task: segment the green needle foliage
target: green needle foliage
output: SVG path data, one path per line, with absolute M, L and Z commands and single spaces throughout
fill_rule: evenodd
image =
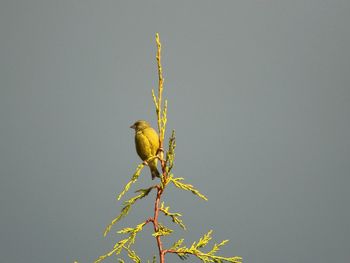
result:
M 224 262 L 230 262 L 237 263 L 241 262 L 241 257 L 225 257 L 216 255 L 220 248 L 228 242 L 228 240 L 223 240 L 220 244 L 215 244 L 209 252 L 203 252 L 200 248 L 207 246 L 209 242 L 212 238 L 211 233 L 212 235 L 212 230 L 211 230 L 197 241 L 198 242 L 193 242 L 190 248 L 184 246 L 180 247 L 185 239 L 181 239 L 174 243 L 174 245 L 170 248 L 171 253 L 176 253 L 181 260 L 187 259 L 190 255 L 194 255 L 200 259 L 204 262 L 215 262 L 219 263 Z
M 164 207 L 164 202 L 162 202 L 161 207 L 158 209 L 165 214 L 164 215 L 171 217 L 172 221 L 176 224 L 177 224 L 182 228 L 185 230 L 186 230 L 186 227 L 183 222 L 179 217 L 183 216 L 179 213 L 173 213 L 169 212 L 169 207 Z
M 104 232 L 104 236 L 108 235 L 107 234 L 111 229 L 113 225 L 119 221 L 128 214 L 133 204 L 138 200 L 143 198 L 149 194 L 150 192 L 154 187 L 149 187 L 151 188 L 137 190 L 136 192 L 140 192 L 139 194 L 135 196 L 124 202 L 124 206 L 121 210 L 121 213 L 115 218 L 112 221 L 106 228 Z
M 171 182 L 177 187 L 184 190 L 190 191 L 194 194 L 207 201 L 208 200 L 207 197 L 202 194 L 197 190 L 191 184 L 187 184 L 180 182 L 184 180 L 185 179 L 181 177 L 177 178 L 174 178 L 172 174 L 171 174 L 169 178 L 170 182 Z
M 158 158 L 161 164 L 162 171 L 159 184 L 153 185 L 143 189 L 135 190 L 136 195 L 128 200 L 124 201 L 120 214 L 114 218 L 104 231 L 104 237 L 108 234 L 114 225 L 128 214 L 133 205 L 139 200 L 149 195 L 153 189 L 157 192 L 156 196 L 153 216 L 152 216 L 133 227 L 126 227 L 116 232 L 124 237 L 117 242 L 110 251 L 96 259 L 95 263 L 100 262 L 113 255 L 119 255 L 122 253 L 130 259 L 127 262 L 141 263 L 142 261 L 133 248 L 137 236 L 144 228 L 149 223 L 153 225 L 154 231 L 152 235 L 156 240 L 157 244 L 160 263 L 164 263 L 166 254 L 172 253 L 177 255 L 181 260 L 185 260 L 191 256 L 195 256 L 205 263 L 210 262 L 214 262 L 219 263 L 224 262 L 241 263 L 241 257 L 226 257 L 217 255 L 221 247 L 226 244 L 229 240 L 224 240 L 219 243 L 215 243 L 210 250 L 203 251 L 212 239 L 212 229 L 197 241 L 193 242 L 191 246 L 185 246 L 183 238 L 177 241 L 170 248 L 163 248 L 161 237 L 171 235 L 174 231 L 167 226 L 158 221 L 160 214 L 171 219 L 172 222 L 184 230 L 187 228 L 181 218 L 181 214 L 177 212 L 171 212 L 170 207 L 161 202 L 161 198 L 165 190 L 170 184 L 178 188 L 190 192 L 204 200 L 208 200 L 207 197 L 200 192 L 192 185 L 184 182 L 184 178 L 180 177 L 175 177 L 172 171 L 174 165 L 176 144 L 175 131 L 172 131 L 168 144 L 168 148 L 165 153 L 163 149 L 163 143 L 166 130 L 167 116 L 167 100 L 162 107 L 163 80 L 161 62 L 161 45 L 158 34 L 156 36 L 157 47 L 158 81 L 158 95 L 152 90 L 153 101 L 156 109 L 159 137 L 159 150 L 157 156 L 153 156 L 148 160 L 138 165 L 134 173 L 131 178 L 117 198 L 118 201 L 127 193 L 140 176 L 145 165 L 154 158 Z M 155 255 L 152 260 L 147 260 L 148 263 L 157 263 L 157 258 Z M 118 258 L 118 263 L 125 263 L 124 259 Z
M 142 163 L 143 164 L 139 164 L 138 167 L 137 167 L 135 172 L 131 179 L 126 185 L 124 188 L 124 189 L 119 195 L 117 199 L 119 201 L 126 192 L 130 189 L 131 185 L 137 181 L 141 173 L 141 172 L 145 165 Z

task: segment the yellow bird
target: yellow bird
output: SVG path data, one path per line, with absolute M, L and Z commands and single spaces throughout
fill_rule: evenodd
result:
M 159 138 L 157 133 L 150 125 L 150 124 L 143 120 L 137 120 L 130 128 L 135 129 L 135 141 L 136 149 L 137 153 L 142 160 L 145 161 L 151 157 L 156 155 L 159 147 Z M 157 167 L 157 157 L 147 163 L 150 168 L 152 180 L 156 177 L 160 177 Z

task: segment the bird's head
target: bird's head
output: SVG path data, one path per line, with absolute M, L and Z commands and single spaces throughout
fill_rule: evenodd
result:
M 129 127 L 135 130 L 136 132 L 139 131 L 140 131 L 146 128 L 150 127 L 150 124 L 147 122 L 143 120 L 139 120 L 137 121 L 131 126 Z

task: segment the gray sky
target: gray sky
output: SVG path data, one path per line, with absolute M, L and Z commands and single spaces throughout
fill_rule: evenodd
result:
M 164 243 L 171 244 L 175 238 L 185 237 L 188 246 L 210 229 L 214 229 L 214 240 L 231 239 L 221 253 L 227 256 L 240 255 L 248 263 L 309 263 L 348 262 L 350 257 L 350 213 L 349 209 L 350 161 L 350 2 L 345 0 L 241 1 L 163 1 L 1 0 L 0 8 L 0 261 L 9 263 L 70 262 L 77 260 L 81 263 L 91 262 L 112 247 L 119 237 L 114 232 L 125 226 L 133 226 L 151 215 L 153 197 L 137 204 L 127 219 L 118 224 L 106 239 L 102 235 L 104 228 L 119 211 L 120 205 L 115 198 L 129 178 L 139 161 L 135 151 L 132 131 L 128 127 L 137 119 L 147 119 L 155 126 L 155 117 L 150 90 L 157 84 L 154 35 L 159 31 L 163 45 L 163 61 L 165 80 L 165 95 L 169 100 L 169 129 L 177 129 L 177 153 L 175 175 L 184 177 L 209 197 L 209 202 L 205 202 L 186 192 L 169 189 L 164 199 L 173 210 L 181 212 L 190 231 L 183 232 L 175 226 L 176 234 Z M 156 248 L 148 227 L 136 247 L 143 259 L 150 259 Z M 150 175 L 147 169 L 133 190 L 150 185 Z M 180 262 L 177 257 L 168 256 L 167 263 Z M 116 262 L 115 257 L 105 262 Z M 192 257 L 188 262 L 199 262 Z

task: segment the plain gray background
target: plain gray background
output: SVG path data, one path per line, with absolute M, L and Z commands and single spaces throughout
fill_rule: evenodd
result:
M 134 149 L 133 134 L 129 127 L 136 119 L 146 119 L 156 125 L 150 90 L 157 85 L 154 35 L 159 31 L 163 45 L 163 62 L 165 81 L 165 95 L 169 100 L 169 130 L 175 128 L 177 133 L 177 153 L 175 175 L 184 177 L 209 197 L 207 203 L 187 192 L 170 189 L 164 198 L 173 211 L 180 211 L 190 231 L 184 232 L 167 220 L 162 220 L 177 231 L 173 238 L 164 238 L 166 244 L 171 244 L 176 238 L 185 237 L 187 246 L 210 229 L 214 229 L 214 240 L 231 239 L 221 253 L 227 256 L 240 255 L 248 263 L 307 263 L 350 262 L 350 214 L 349 209 L 350 163 L 350 2 L 346 0 L 240 1 L 165 1 L 1 0 L 0 8 L 0 261 L 8 263 L 34 263 L 91 262 L 112 247 L 119 237 L 114 232 L 125 226 L 133 226 L 151 215 L 154 196 L 137 204 L 127 218 L 118 224 L 105 239 L 102 235 L 105 226 L 119 213 L 120 205 L 115 198 L 132 174 L 139 161 Z M 137 250 L 144 260 L 150 259 L 155 251 L 155 243 L 149 226 L 138 240 Z M 145 171 L 133 190 L 151 184 L 149 170 Z M 180 262 L 176 256 L 168 256 L 166 262 Z M 193 257 L 188 262 L 200 262 Z M 108 262 L 117 262 L 113 256 Z

